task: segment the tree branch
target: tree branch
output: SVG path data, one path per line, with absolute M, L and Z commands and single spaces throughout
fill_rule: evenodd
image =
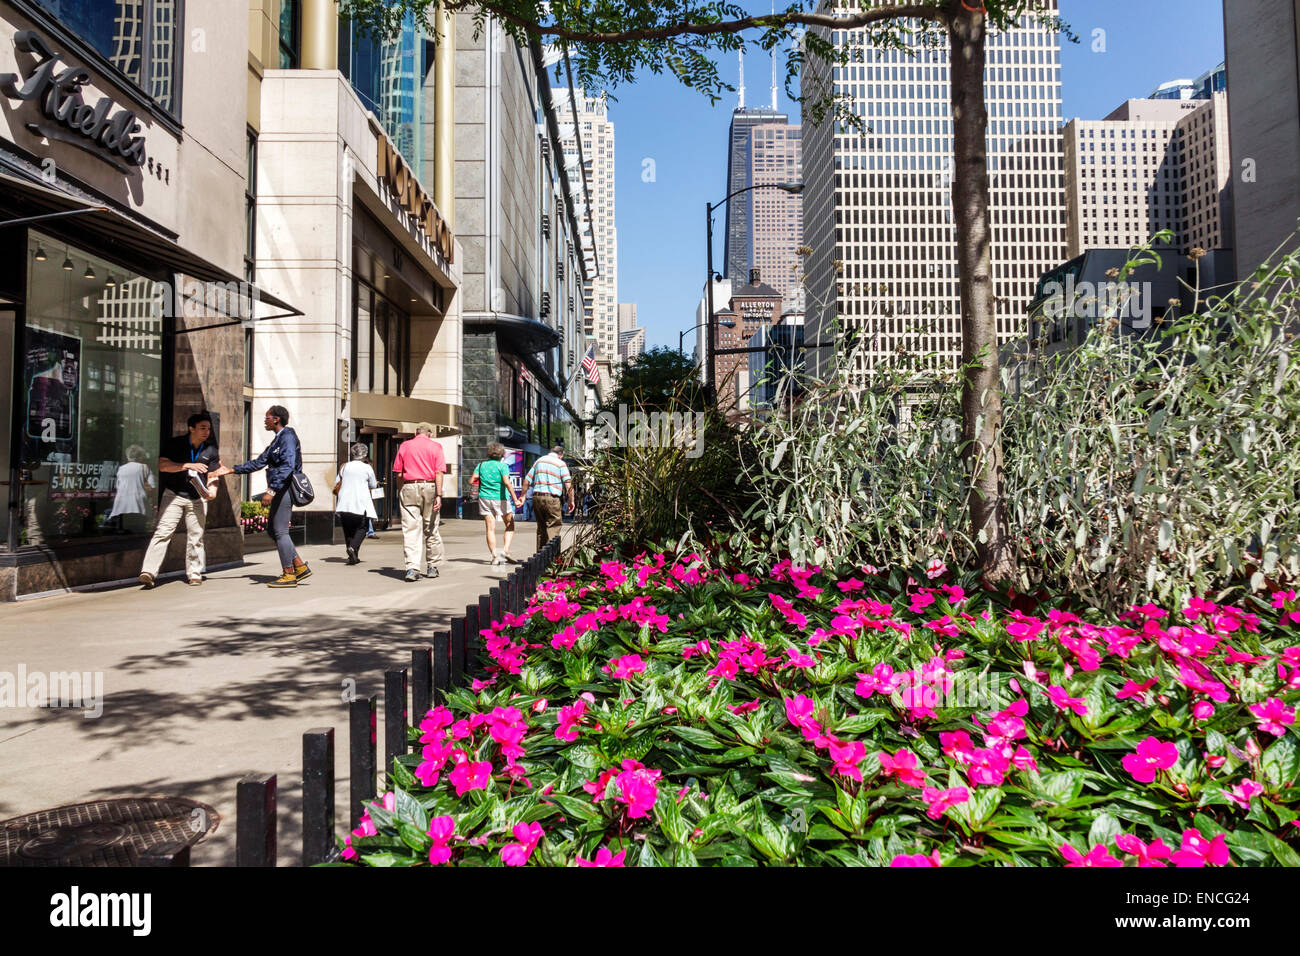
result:
M 913 18 L 945 23 L 948 15 L 944 9 L 923 3 L 902 4 L 880 7 L 842 16 L 830 14 L 785 12 L 710 23 L 680 23 L 662 27 L 636 29 L 614 32 L 575 30 L 556 24 L 544 25 L 515 14 L 503 4 L 482 0 L 448 0 L 446 5 L 449 10 L 482 10 L 537 37 L 552 37 L 572 42 L 594 44 L 653 41 L 668 39 L 684 35 L 705 36 L 736 33 L 755 28 L 769 29 L 789 25 L 824 27 L 835 29 L 852 29 L 887 20 Z

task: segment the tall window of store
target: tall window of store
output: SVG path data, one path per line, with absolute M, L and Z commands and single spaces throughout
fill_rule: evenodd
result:
M 301 38 L 301 19 L 300 0 L 280 0 L 279 31 L 280 69 L 298 69 L 300 64 Z
M 139 534 L 151 531 L 163 397 L 163 295 L 156 281 L 53 236 L 29 232 L 25 320 L 13 393 L 20 398 L 14 424 L 19 431 L 13 444 L 19 456 L 21 493 L 10 538 L 19 546 L 38 546 L 108 535 Z
M 178 0 L 117 0 L 113 2 L 69 2 L 65 0 L 15 0 L 14 5 L 30 13 L 37 22 L 50 28 L 60 42 L 79 41 L 77 53 L 118 75 L 147 95 L 157 107 L 179 120 L 181 99 L 181 56 L 183 3 Z

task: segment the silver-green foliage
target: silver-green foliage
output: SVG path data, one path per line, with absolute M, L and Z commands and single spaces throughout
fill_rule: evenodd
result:
M 1115 334 L 1113 321 L 1103 320 L 1080 348 L 1036 362 L 1013 395 L 1004 369 L 1004 487 L 1022 589 L 1068 590 L 1090 605 L 1114 609 L 1148 597 L 1159 600 L 1300 576 L 1300 454 L 1300 371 L 1294 334 L 1300 325 L 1300 257 L 1291 255 L 1264 269 L 1232 294 L 1147 336 Z M 748 511 L 749 530 L 763 530 L 768 547 L 803 562 L 855 558 L 883 565 L 912 565 L 938 558 L 960 566 L 974 566 L 960 438 L 959 389 L 954 380 L 895 366 L 853 376 L 856 356 L 846 355 L 826 383 L 815 383 L 803 400 L 756 425 L 752 437 L 758 451 L 746 475 L 761 499 Z

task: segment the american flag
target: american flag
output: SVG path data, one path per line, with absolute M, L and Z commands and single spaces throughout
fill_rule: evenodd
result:
M 594 346 L 590 346 L 581 363 L 589 383 L 593 385 L 599 385 L 600 377 L 594 354 Z

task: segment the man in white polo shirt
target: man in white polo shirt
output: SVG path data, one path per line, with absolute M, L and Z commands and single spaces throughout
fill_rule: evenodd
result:
M 537 546 L 539 550 L 555 535 L 561 532 L 563 509 L 561 495 L 567 497 L 569 511 L 573 511 L 575 506 L 573 485 L 570 472 L 563 459 L 564 449 L 563 445 L 555 445 L 548 454 L 541 457 L 534 463 L 524 479 L 522 494 L 526 496 L 530 485 L 534 490 L 533 499 L 537 531 Z

